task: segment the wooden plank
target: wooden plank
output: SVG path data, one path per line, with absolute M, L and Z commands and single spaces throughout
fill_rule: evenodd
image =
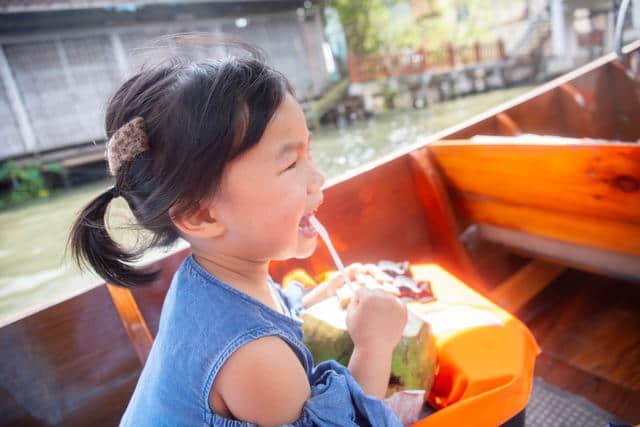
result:
M 518 125 L 508 114 L 503 112 L 496 115 L 495 118 L 497 122 L 498 134 L 506 136 L 514 136 L 518 135 L 522 133 L 522 131 Z
M 476 143 L 462 140 L 436 143 L 430 147 L 450 186 L 459 192 L 483 198 L 512 204 L 592 217 L 598 219 L 640 224 L 640 145 L 628 143 L 568 143 L 564 140 L 547 143 L 520 141 L 513 143 L 503 141 Z
M 556 89 L 560 104 L 563 114 L 564 124 L 567 134 L 573 137 L 589 137 L 593 135 L 591 125 L 593 122 L 589 107 L 585 98 L 582 94 L 576 87 L 569 83 L 564 83 Z
M 452 133 L 444 133 L 428 142 L 434 142 L 440 139 L 467 139 L 477 135 L 492 135 L 501 134 L 501 130 L 499 128 L 499 124 L 496 118 L 496 114 L 475 122 L 468 121 L 463 123 L 466 126 L 460 126 L 461 129 L 457 129 Z
M 588 105 L 594 119 L 591 123 L 593 131 L 592 137 L 600 138 L 617 139 L 623 141 L 637 141 L 640 137 L 640 122 L 637 118 L 640 113 L 640 101 L 636 85 L 628 75 L 625 66 L 615 60 L 601 68 L 595 80 L 587 82 L 588 76 L 581 77 L 584 86 L 589 88 L 589 92 L 583 91 L 587 98 Z
M 114 304 L 119 314 L 121 320 L 134 347 L 137 355 L 142 364 L 145 363 L 153 343 L 153 338 L 133 296 L 129 289 L 111 284 L 106 284 Z
M 572 136 L 570 132 L 565 128 L 564 114 L 561 105 L 558 101 L 558 92 L 556 88 L 550 88 L 548 91 L 544 92 L 533 98 L 529 102 L 514 106 L 505 112 L 518 124 L 523 133 L 527 133 L 543 135 Z
M 0 328 L 0 424 L 4 426 L 41 426 L 45 425 L 88 426 L 117 425 L 132 394 L 141 369 L 140 363 L 123 328 L 105 287 L 101 286 L 8 325 Z
M 489 298 L 505 309 L 513 313 L 516 312 L 566 270 L 564 266 L 535 259 L 529 263 L 512 276 L 499 285 L 488 294 Z
M 531 256 L 527 254 L 523 256 L 515 252 L 509 247 L 501 242 L 496 242 L 486 238 L 481 232 L 481 227 L 475 224 L 469 226 L 475 230 L 474 235 L 470 236 L 469 228 L 461 235 L 461 239 L 470 256 L 473 261 L 475 269 L 482 278 L 489 291 L 493 290 L 500 284 L 510 277 L 527 264 L 530 260 Z
M 616 60 L 607 65 L 609 71 L 613 93 L 616 122 L 616 138 L 626 141 L 637 141 L 640 137 L 640 101 L 636 84 L 628 75 L 626 66 Z
M 459 201 L 460 211 L 464 217 L 475 223 L 496 225 L 575 244 L 635 255 L 640 255 L 640 224 L 610 221 L 597 218 L 510 204 L 493 200 L 461 197 Z
M 432 159 L 428 147 L 411 153 L 408 156 L 414 177 L 416 190 L 423 207 L 429 230 L 436 254 L 441 254 L 446 267 L 461 278 L 467 283 L 486 293 L 486 287 L 480 279 L 466 250 L 459 240 L 460 231 L 446 189 L 436 165 Z
M 586 271 L 630 281 L 640 281 L 640 257 L 628 254 L 574 244 L 564 241 L 539 236 L 521 231 L 488 224 L 476 224 L 479 237 L 488 241 L 498 243 L 507 247 L 512 251 L 528 257 L 539 258 L 570 267 Z
M 156 280 L 152 283 L 143 287 L 130 289 L 130 290 L 142 316 L 152 336 L 156 336 L 158 329 L 162 306 L 167 292 L 173 279 L 173 275 L 183 261 L 185 257 L 191 253 L 190 247 L 179 250 L 172 255 L 161 259 L 147 266 L 151 271 L 161 271 Z
M 569 270 L 562 279 L 543 291 L 529 304 L 522 309 L 519 314 L 532 331 L 544 353 L 561 360 L 572 366 L 633 391 L 640 392 L 640 312 L 637 307 L 640 296 L 640 287 L 615 279 Z M 640 401 L 636 401 L 636 407 L 640 408 Z
M 616 102 L 615 96 L 616 94 L 612 87 L 611 73 L 606 65 L 595 72 L 591 79 L 587 80 L 588 76 L 584 76 L 580 79 L 588 90 L 586 93 L 587 102 L 592 113 L 597 119 L 592 122 L 593 135 L 591 137 L 599 138 L 618 139 L 617 133 Z

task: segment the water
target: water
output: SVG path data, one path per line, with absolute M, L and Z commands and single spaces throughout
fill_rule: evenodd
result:
M 11 322 L 90 289 L 101 284 L 101 279 L 90 273 L 81 273 L 73 264 L 65 248 L 72 221 L 85 204 L 112 184 L 109 179 L 102 182 L 59 193 L 46 200 L 37 201 L 16 209 L 0 212 L 0 327 Z M 388 153 L 417 142 L 418 139 L 446 128 L 525 92 L 529 88 L 514 88 L 459 99 L 440 104 L 435 104 L 424 110 L 397 111 L 377 116 L 371 120 L 358 122 L 345 129 L 327 128 L 316 129 L 313 133 L 313 154 L 320 169 L 330 178 Z M 130 214 L 124 202 L 118 198 L 110 207 L 110 223 L 119 227 L 130 222 Z M 154 251 L 149 257 L 160 257 L 164 252 Z M 119 236 L 133 234 L 120 229 Z M 184 247 L 184 241 L 178 245 Z
M 423 110 L 412 110 L 375 116 L 374 119 L 357 122 L 345 129 L 325 128 L 313 131 L 313 154 L 316 162 L 329 178 L 340 174 L 345 171 L 378 158 L 384 155 L 415 143 L 422 138 L 461 122 L 528 91 L 532 87 L 518 87 L 458 99 L 438 104 L 434 104 Z

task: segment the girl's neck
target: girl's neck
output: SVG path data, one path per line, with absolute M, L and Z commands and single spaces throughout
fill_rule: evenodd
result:
M 268 284 L 268 261 L 259 261 L 259 262 L 242 259 L 226 257 L 212 257 L 205 254 L 194 252 L 193 256 L 198 263 L 207 271 L 222 281 L 235 287 L 244 287 L 246 286 L 254 288 L 264 284 Z
M 193 252 L 193 258 L 208 272 L 224 282 L 238 290 L 251 296 L 266 305 L 279 311 L 279 306 L 274 300 L 273 294 L 268 279 L 269 275 L 268 270 L 269 261 L 259 262 L 229 257 L 211 256 L 207 254 Z

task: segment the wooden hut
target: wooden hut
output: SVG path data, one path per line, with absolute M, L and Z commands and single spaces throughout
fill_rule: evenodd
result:
M 298 0 L 226 1 L 164 1 L 134 0 L 123 3 L 117 0 L 7 0 L 0 3 L 0 141 L 0 161 L 104 141 L 103 119 L 106 101 L 117 85 L 148 59 L 135 50 L 164 34 L 188 32 L 224 33 L 262 47 L 273 66 L 286 74 L 301 99 L 315 98 L 331 84 L 323 53 L 323 27 L 321 18 L 311 3 Z M 213 56 L 223 53 L 221 48 L 210 47 L 199 53 Z

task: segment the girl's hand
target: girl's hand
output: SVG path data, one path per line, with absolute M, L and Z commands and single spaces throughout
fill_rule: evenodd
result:
M 337 286 L 334 292 L 339 298 L 341 307 L 344 309 L 349 305 L 354 292 L 361 288 L 378 289 L 388 292 L 396 296 L 400 295 L 399 291 L 393 284 L 393 278 L 384 272 L 374 264 L 352 264 L 347 268 L 351 282 L 351 287 L 345 286 L 345 282 L 343 277 L 340 273 L 339 277 L 332 277 L 335 281 Z
M 340 288 L 345 285 L 344 276 L 339 272 L 333 272 L 330 276 L 326 283 L 327 296 L 332 296 L 336 295 L 336 291 Z M 356 276 L 364 271 L 364 265 L 360 263 L 353 263 L 345 267 L 345 272 L 349 278 L 352 283 L 357 280 Z
M 362 287 L 375 288 L 381 288 L 396 295 L 400 295 L 398 291 L 392 284 L 394 279 L 385 273 L 375 265 L 369 264 L 353 263 L 345 268 L 345 272 L 348 276 L 354 291 Z M 351 298 L 351 293 L 349 288 L 344 286 L 345 284 L 344 276 L 338 272 L 334 272 L 327 281 L 321 283 L 312 289 L 303 297 L 302 302 L 304 307 L 309 307 L 331 296 L 338 295 L 341 301 L 342 308 L 346 308 Z M 342 288 L 346 290 L 346 295 L 336 292 Z
M 332 274 L 328 280 L 322 282 L 313 288 L 303 296 L 302 301 L 303 307 L 307 308 L 324 300 L 332 296 L 336 295 L 336 290 L 344 284 L 344 277 L 338 272 Z M 362 266 L 362 264 L 354 263 L 345 268 L 345 272 L 350 278 L 350 280 L 355 280 L 356 273 Z
M 354 347 L 361 350 L 391 353 L 399 341 L 407 322 L 408 316 L 407 308 L 400 300 L 390 293 L 379 289 L 360 288 L 356 292 L 349 305 L 346 319 L 347 329 L 354 343 Z
M 348 367 L 353 376 L 360 385 L 366 394 L 383 398 L 387 391 L 390 376 L 392 352 L 399 341 L 407 321 L 408 315 L 405 305 L 390 293 L 377 289 L 362 288 L 355 292 L 348 309 L 346 321 L 348 331 L 354 343 L 354 350 L 351 356 Z
M 393 278 L 373 264 L 369 264 L 353 263 L 346 267 L 345 271 L 349 278 L 354 289 L 354 291 L 361 287 L 382 287 L 389 291 L 393 288 Z M 327 288 L 331 295 L 335 295 L 337 290 L 346 284 L 343 275 L 338 272 L 333 273 L 328 281 Z

